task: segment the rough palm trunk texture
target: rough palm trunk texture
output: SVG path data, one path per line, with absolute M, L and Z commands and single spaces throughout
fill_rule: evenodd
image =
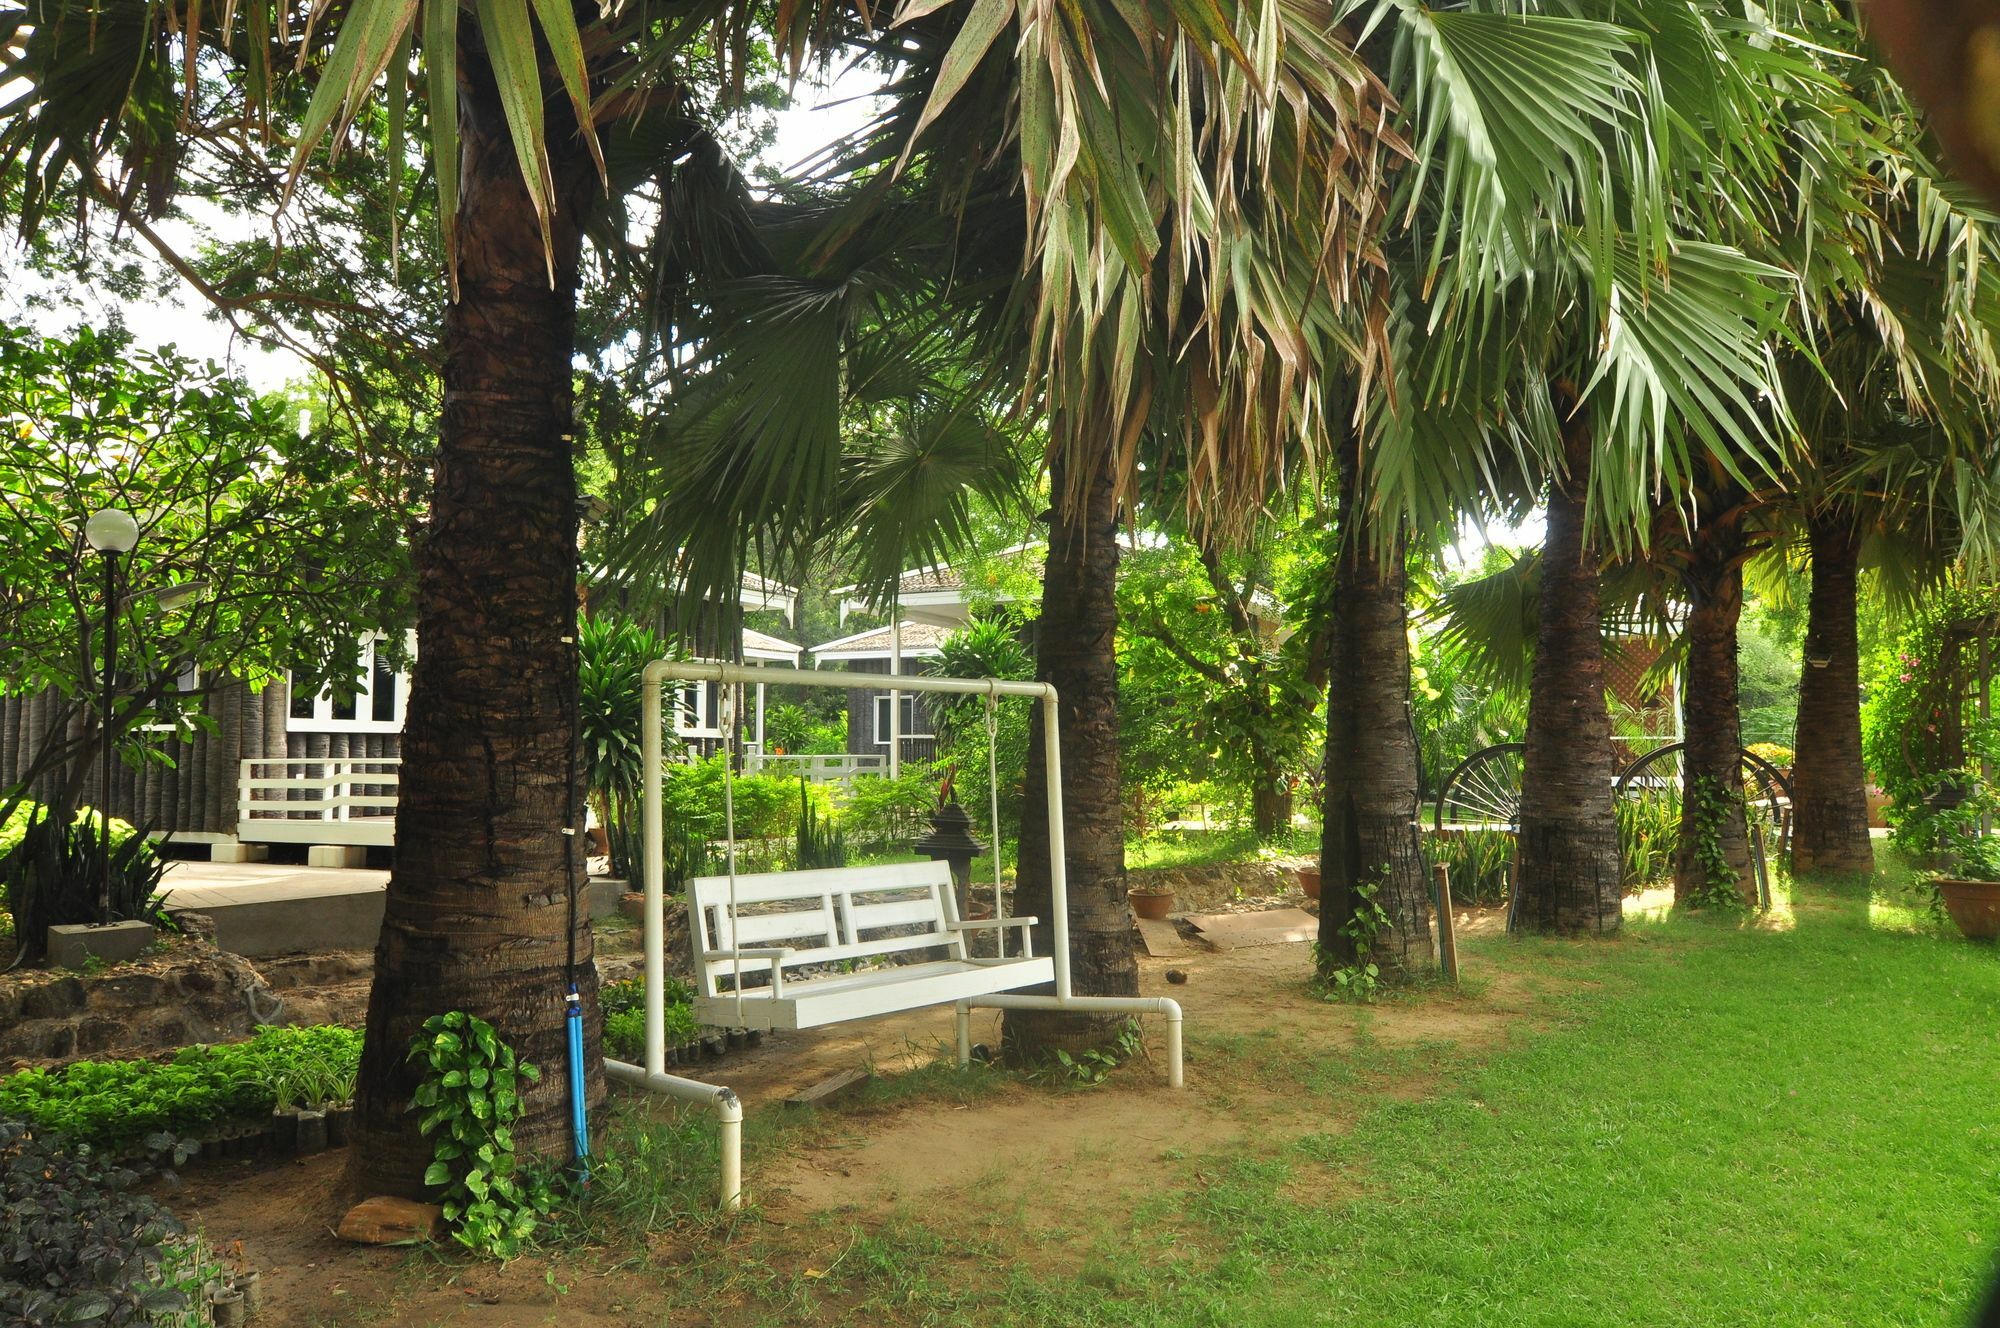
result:
M 1808 520 L 1812 581 L 1805 646 L 1806 664 L 1801 673 L 1793 775 L 1793 864 L 1799 872 L 1872 872 L 1874 860 L 1868 825 L 1867 780 L 1861 745 L 1857 595 L 1860 535 L 1851 515 L 1835 510 L 1816 514 Z M 1826 658 L 1825 667 L 1814 667 L 1815 658 Z
M 1126 899 L 1116 659 L 1117 498 L 1108 454 L 1084 495 L 1080 511 L 1064 512 L 1060 498 L 1052 522 L 1036 648 L 1038 680 L 1053 684 L 1059 693 L 1060 743 L 1072 988 L 1080 995 L 1134 995 L 1139 988 Z M 1018 850 L 1017 911 L 1044 919 L 1035 930 L 1037 953 L 1053 953 L 1044 760 L 1045 734 L 1038 705 L 1031 726 Z M 1105 1045 L 1124 1019 L 1011 1010 L 1004 1017 L 1003 1045 L 1010 1060 L 1031 1061 L 1061 1050 L 1073 1052 Z M 1052 476 L 1051 491 L 1060 496 L 1067 490 L 1059 467 Z
M 584 882 L 581 836 L 565 837 L 569 806 L 582 806 L 575 746 L 577 519 L 569 433 L 578 233 L 593 177 L 573 130 L 550 127 L 549 148 L 557 180 L 553 290 L 532 203 L 520 179 L 490 74 L 468 43 L 462 71 L 463 194 L 459 213 L 460 295 L 445 320 L 445 403 L 428 530 L 419 550 L 419 651 L 408 706 L 396 831 L 397 851 L 371 989 L 350 1179 L 365 1192 L 417 1195 L 431 1150 L 405 1106 L 417 1080 L 407 1049 L 425 1018 L 458 1008 L 487 1019 L 543 1076 L 525 1097 L 528 1115 L 515 1136 L 524 1153 L 555 1157 L 568 1151 L 564 996 L 569 882 Z M 591 1035 L 585 1056 L 589 1101 L 603 1096 L 588 910 L 578 908 L 575 946 Z
M 1357 886 L 1371 882 L 1389 923 L 1376 937 L 1372 957 L 1386 981 L 1407 980 L 1435 966 L 1435 951 L 1430 929 L 1430 883 L 1414 824 L 1418 797 L 1417 750 L 1408 715 L 1409 668 L 1403 539 L 1400 530 L 1378 559 L 1365 503 L 1357 501 L 1355 465 L 1349 458 L 1340 473 L 1340 547 L 1336 558 L 1333 621 L 1329 655 L 1328 729 L 1325 750 L 1325 805 L 1321 852 L 1322 892 L 1319 938 L 1324 964 L 1335 968 L 1361 959 L 1342 930 L 1354 914 Z
M 1700 806 L 1697 791 L 1705 780 L 1727 795 L 1717 828 L 1721 850 L 1744 900 L 1754 904 L 1755 892 L 1742 791 L 1737 628 L 1742 607 L 1742 563 L 1746 542 L 1739 517 L 1728 515 L 1704 520 L 1693 532 L 1688 584 L 1691 605 L 1686 626 L 1687 656 L 1683 693 L 1684 758 L 1680 839 L 1675 862 L 1675 899 L 1681 904 L 1705 886 L 1707 876 L 1697 857 Z
M 1567 416 L 1563 434 L 1567 471 L 1551 483 L 1525 746 L 1514 925 L 1521 930 L 1559 934 L 1616 933 L 1622 917 L 1622 870 L 1613 784 L 1616 772 L 1605 693 L 1598 562 L 1585 533 L 1585 505 L 1592 465 L 1591 431 L 1566 394 L 1559 391 L 1557 405 Z

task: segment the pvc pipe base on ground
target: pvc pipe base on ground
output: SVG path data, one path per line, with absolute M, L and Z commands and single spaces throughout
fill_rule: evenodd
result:
M 604 1063 L 607 1077 L 655 1093 L 710 1106 L 715 1109 L 720 1129 L 720 1200 L 723 1208 L 733 1210 L 741 1208 L 741 1147 L 743 1112 L 740 1098 L 728 1087 L 707 1084 L 660 1072 L 651 1072 L 641 1067 L 607 1058 Z

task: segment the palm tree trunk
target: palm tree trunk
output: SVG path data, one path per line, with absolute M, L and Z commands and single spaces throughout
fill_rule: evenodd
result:
M 1688 584 L 1692 603 L 1686 627 L 1687 655 L 1683 692 L 1684 757 L 1680 839 L 1675 862 L 1675 899 L 1685 905 L 1714 888 L 1727 888 L 1733 875 L 1736 892 L 1748 903 L 1756 901 L 1742 791 L 1737 627 L 1742 607 L 1742 559 L 1747 545 L 1739 514 L 1732 512 L 1702 521 L 1693 532 Z
M 584 882 L 580 827 L 582 798 L 576 742 L 577 513 L 571 455 L 571 375 L 579 234 L 594 178 L 573 127 L 550 124 L 548 146 L 557 184 L 553 285 L 530 196 L 521 181 L 490 71 L 466 41 L 461 69 L 462 197 L 459 213 L 460 293 L 445 319 L 445 403 L 428 530 L 418 550 L 420 644 L 407 713 L 392 875 L 369 1005 L 349 1179 L 365 1193 L 417 1194 L 432 1150 L 406 1106 L 418 1079 L 406 1052 L 427 1017 L 461 1009 L 488 1020 L 543 1076 L 524 1096 L 527 1115 L 514 1134 L 524 1154 L 552 1157 L 567 1153 L 566 960 L 573 942 L 591 1037 L 584 1060 L 591 1102 L 603 1096 L 588 911 L 580 908 L 570 933 L 570 889 Z
M 1405 544 L 1400 527 L 1378 558 L 1367 505 L 1360 497 L 1357 459 L 1347 454 L 1339 471 L 1339 529 L 1330 648 L 1319 940 L 1323 966 L 1329 970 L 1367 960 L 1380 966 L 1385 981 L 1409 980 L 1434 966 L 1429 883 L 1414 824 L 1418 798 L 1417 748 L 1408 715 L 1410 668 L 1407 638 Z M 1366 888 L 1389 919 L 1364 957 L 1345 931 Z
M 1793 776 L 1794 820 L 1792 850 L 1794 867 L 1801 872 L 1871 872 L 1875 863 L 1868 825 L 1867 778 L 1861 747 L 1857 597 L 1860 533 L 1851 514 L 1835 509 L 1814 514 L 1807 520 L 1812 574 L 1805 651 L 1808 661 L 1801 674 Z
M 1622 918 L 1622 870 L 1612 784 L 1616 773 L 1605 697 L 1598 563 L 1585 532 L 1585 506 L 1592 466 L 1591 428 L 1567 391 L 1554 391 L 1562 419 L 1566 472 L 1551 481 L 1539 606 L 1537 646 L 1531 678 L 1518 849 L 1516 926 L 1527 931 L 1568 934 L 1617 932 Z
M 1072 986 L 1075 995 L 1136 995 L 1137 971 L 1127 910 L 1115 644 L 1119 553 L 1113 459 L 1107 450 L 1077 512 L 1065 512 L 1060 496 L 1067 492 L 1060 463 L 1052 468 L 1051 489 L 1059 497 L 1051 525 L 1041 614 L 1036 631 L 1037 680 L 1055 685 L 1060 697 L 1062 789 Z M 1018 846 L 1017 911 L 1045 920 L 1034 930 L 1037 953 L 1050 953 L 1052 938 L 1043 724 L 1038 706 L 1031 722 Z M 1009 1058 L 1018 1062 L 1106 1046 L 1124 1019 L 1012 1010 L 1004 1018 L 1003 1044 Z

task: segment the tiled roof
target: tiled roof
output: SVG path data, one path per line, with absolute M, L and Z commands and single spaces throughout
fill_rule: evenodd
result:
M 811 653 L 818 659 L 888 657 L 892 646 L 892 633 L 890 627 L 884 626 L 811 647 Z M 901 627 L 902 651 L 904 656 L 936 654 L 944 639 L 951 635 L 950 629 L 930 624 L 905 621 Z

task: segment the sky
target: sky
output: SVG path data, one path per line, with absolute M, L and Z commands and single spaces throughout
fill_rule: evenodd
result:
M 0 239 L 0 319 L 26 323 L 48 333 L 64 332 L 83 322 L 103 324 L 117 311 L 140 346 L 155 348 L 172 345 L 193 358 L 212 360 L 239 371 L 259 391 L 275 390 L 291 380 L 311 376 L 308 367 L 291 353 L 269 350 L 238 337 L 226 323 L 212 317 L 205 298 L 180 284 L 164 299 L 121 302 L 87 285 L 64 291 L 26 269 L 18 245 Z M 868 103 L 861 99 L 874 80 L 866 74 L 842 74 L 825 86 L 803 83 L 794 91 L 794 106 L 776 114 L 776 137 L 759 163 L 782 170 L 808 159 L 823 147 L 859 127 L 868 115 Z M 194 226 L 169 219 L 156 227 L 170 243 L 184 247 L 194 235 Z M 36 306 L 35 298 L 64 297 L 75 304 L 53 309 Z M 239 228 L 245 223 L 213 214 L 200 220 Z

